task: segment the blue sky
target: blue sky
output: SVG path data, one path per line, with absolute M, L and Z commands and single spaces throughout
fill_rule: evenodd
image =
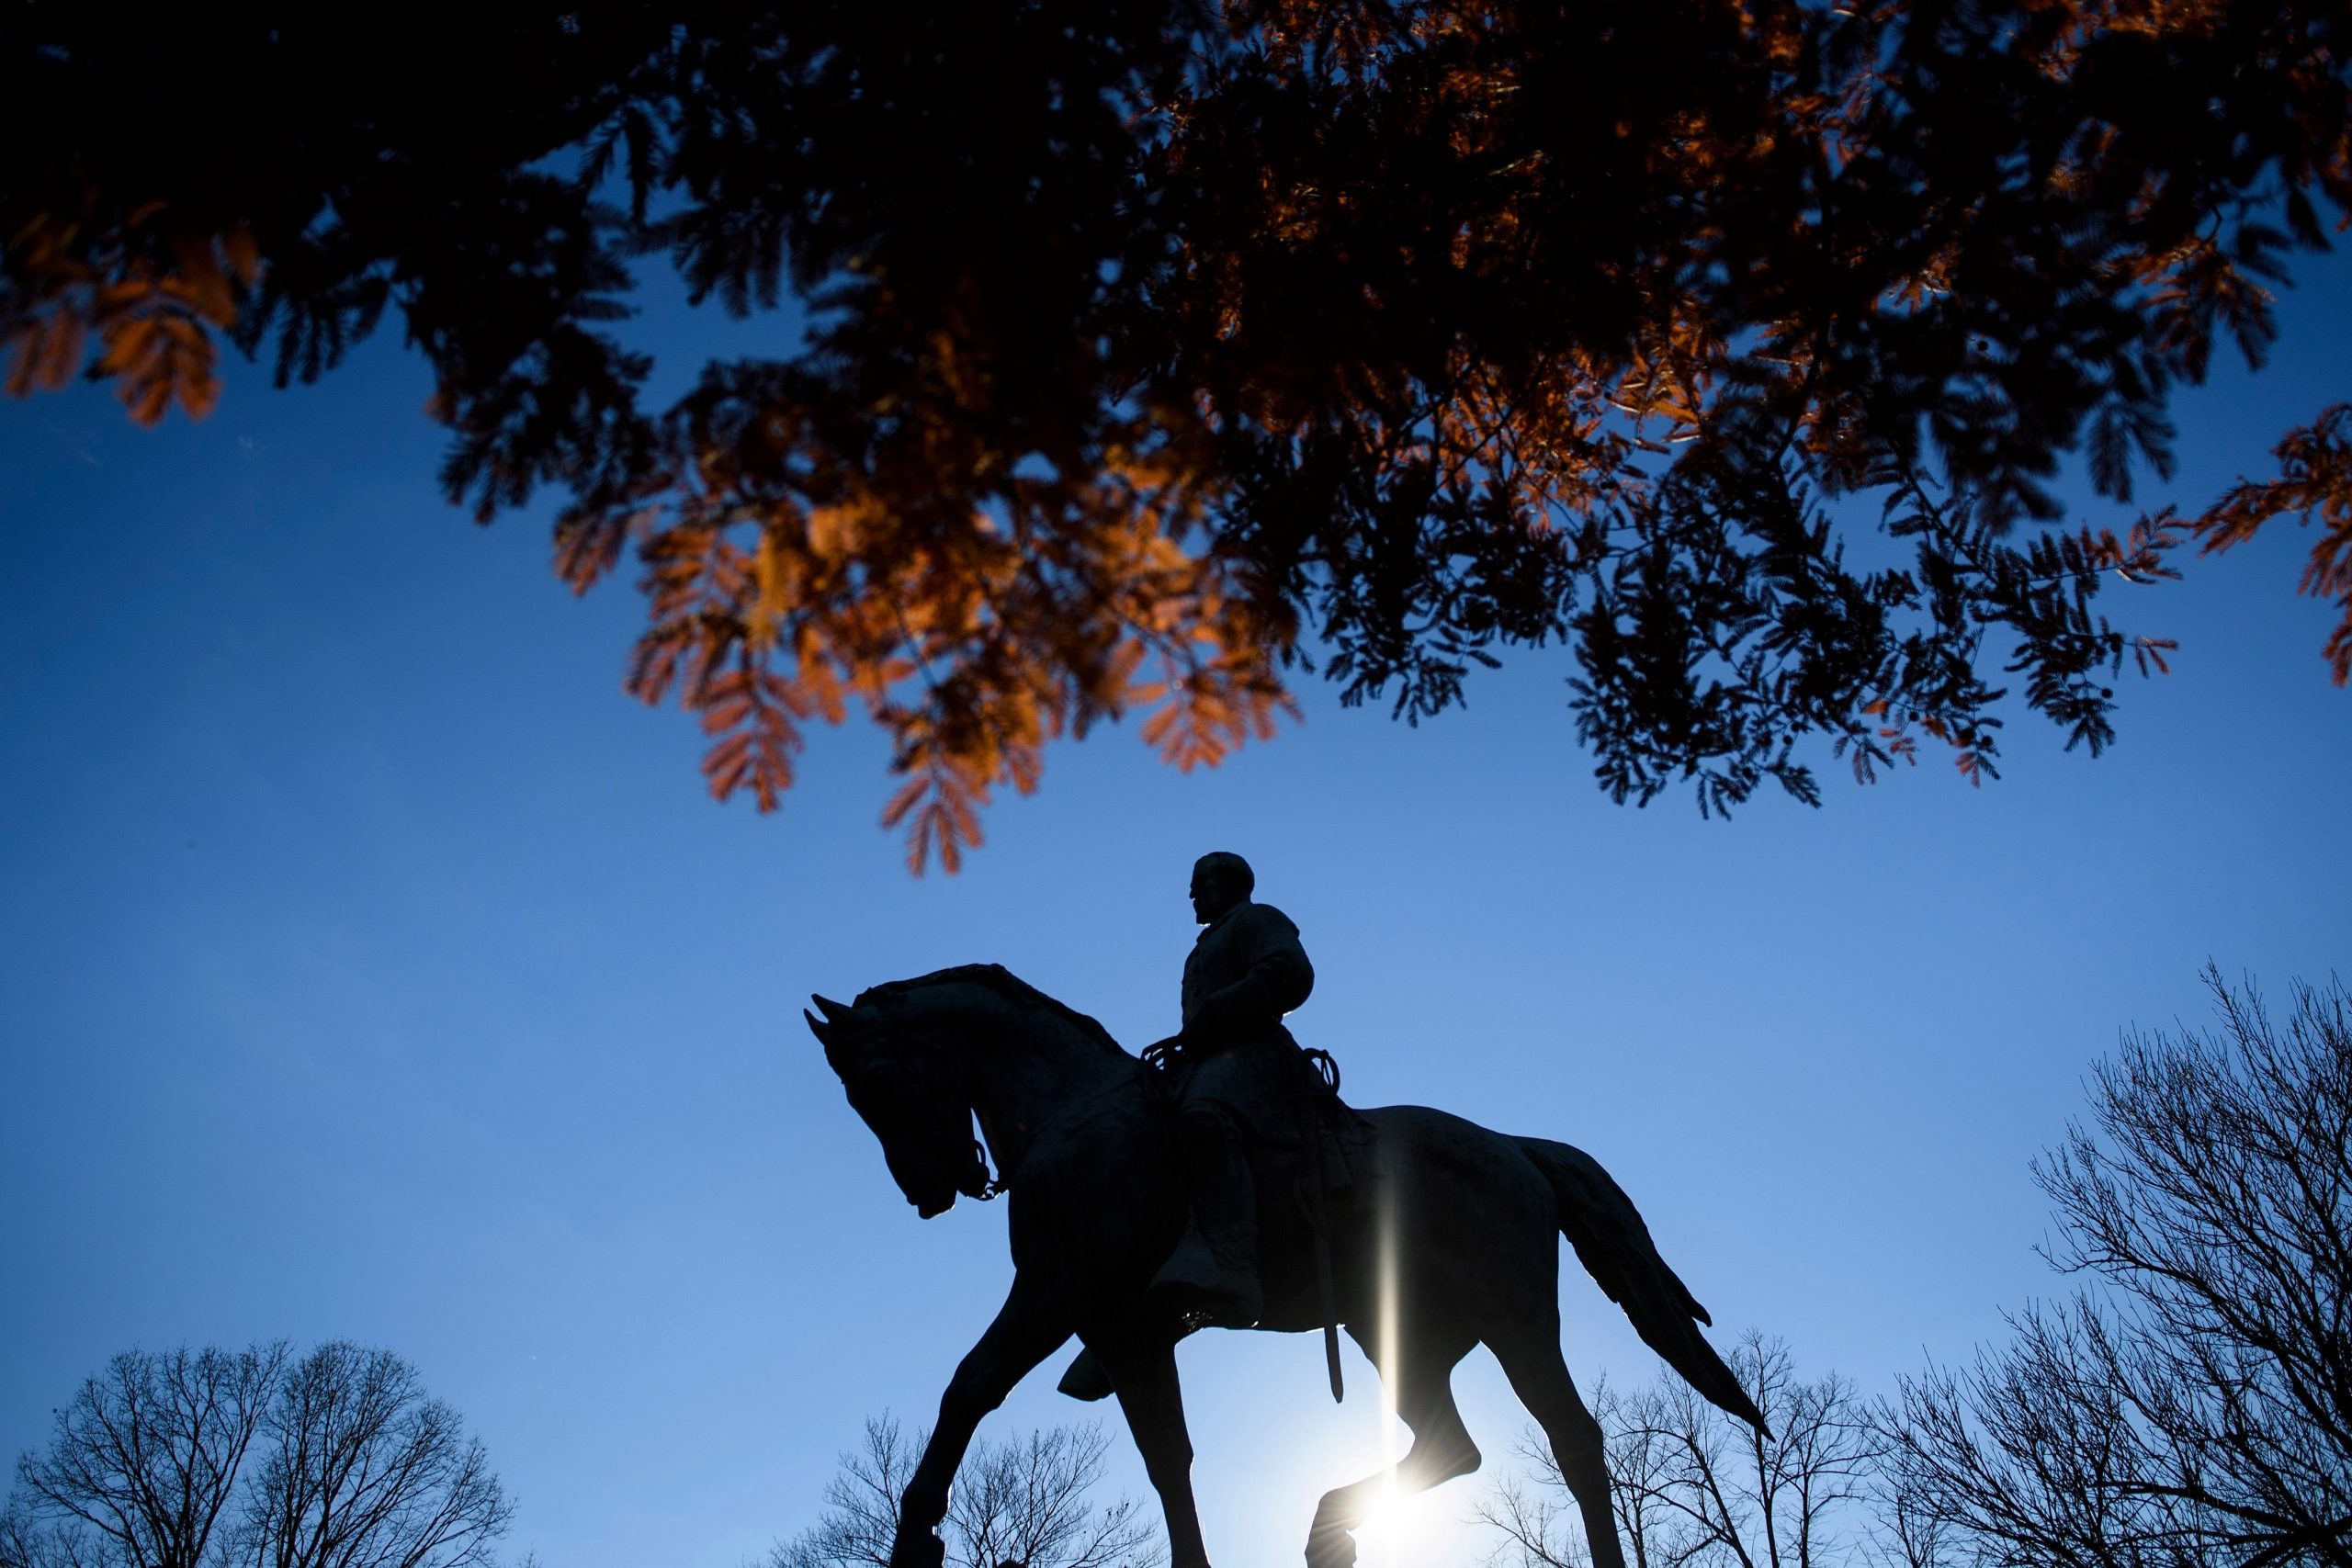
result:
M 1973 791 L 1938 761 L 1863 790 L 1826 764 L 1825 809 L 1763 798 L 1725 824 L 1672 795 L 1645 811 L 1610 805 L 1573 744 L 1556 649 L 1473 682 L 1470 708 L 1411 730 L 1305 687 L 1306 722 L 1216 771 L 1179 776 L 1117 727 L 1052 752 L 1041 794 L 998 807 L 964 875 L 910 880 L 879 812 L 884 747 L 862 728 L 819 734 L 780 816 L 706 798 L 691 720 L 625 699 L 619 671 L 641 605 L 617 583 L 578 602 L 552 580 L 537 516 L 479 529 L 438 499 L 423 365 L 382 340 L 322 387 L 280 393 L 241 368 L 211 420 L 138 432 L 100 389 L 0 404 L 0 1454 L 32 1446 L 74 1382 L 124 1347 L 347 1336 L 398 1348 L 481 1432 L 521 1506 L 513 1540 L 552 1568 L 733 1568 L 812 1517 L 834 1456 L 884 1406 L 919 1422 L 1008 1282 L 1001 1210 L 967 1203 L 927 1224 L 905 1206 L 797 1018 L 800 1001 L 964 961 L 997 960 L 1139 1044 L 1172 1029 L 1193 856 L 1235 848 L 1303 931 L 1319 976 L 1296 1032 L 1340 1054 L 1359 1103 L 1418 1101 L 1586 1146 L 1615 1173 L 1724 1332 L 1758 1325 L 1879 1393 L 1897 1372 L 2000 1334 L 1998 1309 L 2050 1289 L 2027 1162 L 2080 1110 L 2083 1072 L 2125 1026 L 2202 1021 L 2205 959 L 2278 990 L 2345 964 L 2352 845 L 2341 824 L 2352 708 L 2318 658 L 2330 610 L 2291 592 L 2304 543 L 2291 525 L 2167 587 L 2110 590 L 2113 614 L 2183 641 L 2174 675 L 2127 688 L 2119 746 L 2094 762 L 2037 722 L 2011 725 L 2003 782 Z M 1210 1549 L 1226 1568 L 1295 1562 L 1316 1494 L 1372 1467 L 1380 1447 L 1369 1371 L 1351 1355 L 1349 1404 L 1330 1405 L 1311 1339 L 1213 1335 L 1183 1352 Z M 2183 403 L 2182 501 L 2199 503 L 2347 387 L 2352 298 L 2339 256 L 2310 266 L 2268 373 L 2227 368 Z M 1430 1560 L 1473 1560 L 1483 1543 L 1445 1524 L 1507 1461 L 1523 1418 L 1482 1352 L 1457 1381 L 1490 1470 L 1434 1500 Z M 1657 1363 L 1569 1260 L 1564 1292 L 1569 1363 L 1581 1378 L 1647 1379 Z M 768 333 L 661 307 L 643 328 L 676 367 Z M 1052 1394 L 1050 1369 L 1023 1386 L 991 1431 L 1085 1415 Z

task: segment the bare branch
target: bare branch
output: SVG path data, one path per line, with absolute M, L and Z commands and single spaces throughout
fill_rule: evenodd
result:
M 2132 1033 L 2092 1077 L 2093 1127 L 2077 1126 L 2035 1169 L 2064 1229 L 2050 1259 L 2088 1281 L 2075 1297 L 2014 1315 L 2015 1342 L 1958 1371 L 1931 1368 L 1881 1418 L 1893 1445 L 1894 1497 L 1917 1539 L 1941 1533 L 1986 1563 L 2222 1564 L 2352 1564 L 2352 1337 L 2346 1322 L 2352 1231 L 2352 1001 L 2339 982 L 2324 992 L 2298 986 L 2291 1017 L 2278 1028 L 2252 992 L 2234 992 L 2209 969 L 2220 1028 L 2203 1034 Z
M 1097 1426 L 1034 1431 L 1023 1441 L 976 1445 L 960 1470 L 942 1531 L 953 1568 L 1152 1568 L 1164 1558 L 1157 1529 L 1125 1496 L 1097 1506 L 1091 1495 L 1100 1482 L 1110 1440 Z M 908 1435 L 888 1414 L 867 1420 L 862 1447 L 840 1455 L 840 1468 L 826 1491 L 826 1509 L 813 1527 L 771 1550 L 763 1568 L 888 1568 L 903 1492 L 922 1450 L 927 1434 Z

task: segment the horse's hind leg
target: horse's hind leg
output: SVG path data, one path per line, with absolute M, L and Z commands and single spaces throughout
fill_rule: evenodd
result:
M 1623 1568 L 1623 1558 L 1614 1522 L 1601 1428 L 1577 1393 L 1560 1351 L 1556 1311 L 1523 1331 L 1487 1339 L 1516 1393 L 1544 1431 L 1558 1469 L 1577 1504 L 1589 1546 L 1593 1568 Z
M 1450 1388 L 1450 1371 L 1470 1347 L 1425 1343 L 1399 1346 L 1396 1365 L 1380 1369 L 1394 1392 L 1396 1412 L 1412 1431 L 1413 1442 L 1394 1470 L 1393 1483 L 1397 1494 L 1410 1495 L 1476 1470 L 1482 1458 L 1461 1419 Z M 1393 1479 L 1386 1471 L 1325 1494 L 1317 1506 L 1305 1554 L 1310 1568 L 1348 1568 L 1357 1555 L 1352 1533 Z M 1378 1352 L 1352 1325 L 1350 1334 L 1377 1361 Z
M 1189 1474 L 1193 1455 L 1187 1430 L 1172 1339 L 1152 1331 L 1139 1331 L 1088 1339 L 1115 1393 L 1151 1483 L 1160 1498 L 1170 1550 L 1170 1568 L 1209 1568 Z

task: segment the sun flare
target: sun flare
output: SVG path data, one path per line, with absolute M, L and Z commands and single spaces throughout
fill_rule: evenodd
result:
M 1383 1488 L 1355 1532 L 1361 1568 L 1408 1568 L 1420 1561 L 1426 1494 L 1405 1494 L 1390 1485 Z

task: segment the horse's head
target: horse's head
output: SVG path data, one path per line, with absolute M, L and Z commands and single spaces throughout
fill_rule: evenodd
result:
M 812 998 L 822 1016 L 803 1010 L 808 1027 L 824 1046 L 827 1061 L 843 1082 L 850 1103 L 880 1141 L 888 1168 L 909 1201 L 927 1219 L 952 1208 L 957 1195 L 986 1196 L 989 1174 L 974 1135 L 973 1088 L 966 1055 L 942 1026 L 864 1005 L 850 1007 L 818 995 Z

